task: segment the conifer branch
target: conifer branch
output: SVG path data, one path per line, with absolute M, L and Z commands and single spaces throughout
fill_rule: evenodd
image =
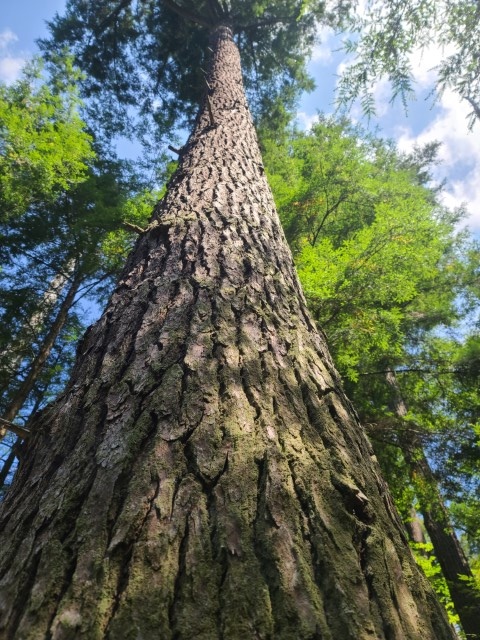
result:
M 461 373 L 461 369 L 455 368 L 438 369 L 430 368 L 404 368 L 396 370 L 395 374 L 414 373 L 428 373 L 438 375 L 449 375 Z M 377 370 L 379 371 L 359 372 L 359 376 L 365 376 L 382 375 L 386 374 L 390 370 Z
M 480 120 L 480 105 L 476 102 L 469 96 L 464 96 L 465 99 L 471 106 L 472 107 L 476 117 Z
M 30 434 L 30 431 L 27 429 L 4 419 L 0 417 L 0 432 L 4 430 L 9 431 L 20 437 L 24 439 Z
M 275 26 L 278 24 L 288 24 L 295 20 L 295 18 L 291 16 L 274 16 L 267 18 L 254 21 L 256 22 L 251 22 L 245 23 L 236 27 L 236 31 L 244 31 L 242 32 L 252 31 L 259 28 L 271 26 Z
M 216 125 L 213 112 L 212 106 L 209 95 L 207 94 L 206 98 L 207 102 L 207 106 L 209 114 L 210 122 L 211 126 L 214 127 Z
M 189 10 L 184 7 L 179 5 L 173 0 L 162 0 L 165 6 L 182 17 L 193 22 L 202 26 L 209 29 L 213 26 L 212 23 L 203 16 L 194 11 Z
M 211 87 L 207 79 L 207 75 L 205 71 L 202 68 L 201 70 L 204 75 L 204 79 L 207 89 L 206 99 L 209 115 L 211 127 L 215 127 L 216 125 L 213 111 L 212 104 L 210 99 L 209 94 L 211 90 Z
M 219 0 L 219 3 L 221 7 L 223 15 L 226 16 L 228 16 L 230 10 L 229 3 L 225 0 Z
M 204 81 L 207 88 L 209 92 L 211 91 L 211 87 L 208 81 L 207 76 L 208 75 L 206 71 L 202 68 L 200 68 L 200 69 L 204 76 Z M 210 48 L 210 50 L 213 54 L 213 52 Z
M 161 228 L 166 225 L 161 223 L 156 219 L 149 224 L 144 228 L 126 221 L 122 221 L 122 225 L 126 230 L 137 233 L 139 235 L 145 234 L 155 228 Z
M 123 220 L 122 225 L 125 229 L 129 231 L 134 232 L 140 235 L 143 234 L 146 230 L 139 226 L 128 222 Z
M 208 0 L 208 3 L 212 17 L 215 20 L 220 18 L 223 14 L 223 10 L 220 4 L 215 0 Z
M 110 23 L 114 19 L 118 17 L 122 10 L 127 8 L 130 4 L 132 0 L 122 0 L 116 8 L 110 13 L 106 17 L 98 26 L 95 30 L 96 35 L 100 35 Z

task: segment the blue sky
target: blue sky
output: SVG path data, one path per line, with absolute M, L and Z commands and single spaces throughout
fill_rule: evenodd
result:
M 384 137 L 393 138 L 402 150 L 410 151 L 415 143 L 424 143 L 434 140 L 442 142 L 440 153 L 441 165 L 437 168 L 436 179 L 447 179 L 446 205 L 453 207 L 465 203 L 470 213 L 468 224 L 476 233 L 480 232 L 480 122 L 471 133 L 467 128 L 466 116 L 469 110 L 468 105 L 462 104 L 453 92 L 446 91 L 439 103 L 432 107 L 432 98 L 427 98 L 434 84 L 435 74 L 433 69 L 442 53 L 434 48 L 421 54 L 415 53 L 412 57 L 418 99 L 409 105 L 408 116 L 404 112 L 400 104 L 390 105 L 390 94 L 388 85 L 380 81 L 375 89 L 377 116 L 367 125 Z M 36 52 L 35 39 L 47 36 L 46 21 L 52 18 L 56 11 L 62 12 L 66 0 L 11 0 L 3 5 L 0 20 L 0 81 L 11 82 L 17 77 L 24 61 Z M 334 109 L 334 90 L 338 75 L 346 61 L 344 55 L 336 50 L 340 42 L 326 29 L 320 33 L 321 41 L 315 50 L 310 69 L 318 88 L 303 99 L 299 107 L 298 119 L 301 126 L 309 126 L 314 120 L 317 109 L 330 114 Z M 355 120 L 362 120 L 359 107 L 354 106 L 350 116 Z
M 445 204 L 452 208 L 465 204 L 469 212 L 468 225 L 477 236 L 480 232 L 480 122 L 469 132 L 467 124 L 467 115 L 472 108 L 448 89 L 435 104 L 432 97 L 436 75 L 435 68 L 444 53 L 434 46 L 425 51 L 412 53 L 412 65 L 417 99 L 409 103 L 407 115 L 400 102 L 390 105 L 391 91 L 387 82 L 381 80 L 374 89 L 377 115 L 370 123 L 362 122 L 362 114 L 358 105 L 354 105 L 350 113 L 353 120 L 358 121 L 376 131 L 383 137 L 393 139 L 401 150 L 410 151 L 414 145 L 435 141 L 442 143 L 439 153 L 440 165 L 435 171 L 435 177 L 439 182 L 446 178 Z M 336 51 L 340 43 L 328 30 L 322 33 L 322 43 L 317 47 L 310 69 L 316 79 L 318 87 L 314 94 L 306 97 L 302 103 L 300 117 L 306 124 L 310 123 L 316 105 L 327 112 L 333 110 L 335 82 L 347 61 L 343 53 Z M 328 104 L 325 104 L 325 95 L 328 95 Z

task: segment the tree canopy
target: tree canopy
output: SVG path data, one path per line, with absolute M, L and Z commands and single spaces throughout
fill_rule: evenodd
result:
M 453 231 L 462 212 L 446 210 L 439 205 L 434 190 L 426 187 L 425 163 L 435 155 L 435 147 L 417 151 L 417 157 L 401 156 L 393 145 L 367 134 L 344 119 L 336 120 L 322 117 L 309 133 L 297 133 L 284 148 L 266 143 L 266 163 L 282 221 L 294 252 L 297 268 L 311 308 L 320 325 L 327 333 L 340 370 L 347 378 L 356 379 L 366 355 L 377 359 L 388 352 L 393 359 L 401 350 L 413 311 L 412 304 L 423 290 L 426 300 L 430 291 L 434 292 L 424 304 L 436 321 L 447 314 L 455 315 L 454 302 L 461 286 L 459 274 L 448 266 L 455 264 L 460 268 L 456 250 L 461 238 Z M 439 280 L 449 274 L 449 283 L 442 288 Z
M 43 51 L 49 56 L 66 46 L 73 52 L 76 62 L 86 74 L 82 84 L 82 92 L 90 106 L 89 112 L 111 134 L 163 135 L 175 125 L 186 125 L 191 123 L 205 89 L 205 70 L 209 31 L 215 24 L 223 23 L 232 27 L 241 53 L 244 78 L 251 108 L 257 116 L 290 107 L 300 92 L 313 86 L 306 72 L 306 60 L 316 38 L 318 23 L 339 25 L 346 11 L 346 3 L 334 3 L 327 11 L 325 3 L 318 0 L 283 0 L 273 3 L 256 0 L 242 1 L 138 0 L 110 0 L 100 3 L 68 0 L 64 16 L 57 15 L 50 24 L 51 38 L 42 42 Z M 140 117 L 135 129 L 131 123 L 134 108 Z
M 24 213 L 32 206 L 52 202 L 62 192 L 87 178 L 87 163 L 93 159 L 92 138 L 85 130 L 85 125 L 79 115 L 79 100 L 77 91 L 78 71 L 74 71 L 71 58 L 56 56 L 53 71 L 48 80 L 42 79 L 42 62 L 38 59 L 32 61 L 24 70 L 21 79 L 10 86 L 0 84 L 0 222 Z

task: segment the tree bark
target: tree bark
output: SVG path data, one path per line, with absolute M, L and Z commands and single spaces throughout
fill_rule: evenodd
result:
M 21 438 L 17 438 L 11 447 L 8 455 L 1 465 L 0 472 L 0 497 L 3 496 L 4 491 L 6 487 L 5 484 L 8 476 L 15 462 L 17 455 L 17 449 L 21 442 Z
M 88 331 L 79 349 L 79 357 L 65 395 L 38 416 L 13 485 L 4 503 L 0 521 L 3 542 L 0 552 L 0 632 L 5 638 L 190 640 L 243 639 L 308 640 L 445 640 L 453 638 L 445 614 L 414 562 L 372 450 L 341 387 L 325 345 L 309 315 L 263 171 L 259 149 L 244 94 L 238 53 L 227 27 L 219 27 L 212 35 L 213 56 L 208 81 L 214 126 L 206 102 L 153 222 L 139 239 L 103 317 Z
M 38 303 L 37 308 L 28 320 L 23 325 L 13 340 L 13 344 L 9 345 L 0 352 L 0 362 L 6 369 L 6 377 L 10 379 L 15 379 L 19 374 L 19 370 L 22 360 L 32 351 L 31 346 L 33 342 L 37 339 L 44 326 L 45 322 L 57 303 L 71 275 L 73 274 L 75 266 L 75 260 L 72 259 L 67 262 L 65 269 L 61 270 L 53 277 Z M 8 386 L 0 390 L 4 394 Z
M 42 370 L 55 342 L 64 326 L 82 280 L 82 276 L 80 273 L 74 276 L 66 295 L 59 308 L 57 314 L 39 348 L 38 352 L 30 364 L 25 378 L 10 400 L 1 418 L 9 422 L 13 421 L 25 402 L 33 388 Z M 0 423 L 0 438 L 5 435 L 5 430 Z
M 411 429 L 398 432 L 399 441 L 406 461 L 415 480 L 421 512 L 426 530 L 448 586 L 452 601 L 468 640 L 480 640 L 480 594 L 473 583 L 473 574 L 465 554 L 459 542 L 438 488 L 438 484 L 417 435 Z M 385 376 L 393 391 L 393 403 L 396 414 L 403 419 L 409 410 L 402 396 L 394 371 L 390 369 Z
M 419 517 L 416 511 L 413 507 L 410 512 L 410 518 L 405 524 L 408 534 L 410 541 L 416 544 L 425 544 L 426 540 L 424 535 L 424 531 Z

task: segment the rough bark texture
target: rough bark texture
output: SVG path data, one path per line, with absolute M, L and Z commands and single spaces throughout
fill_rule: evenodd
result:
M 0 526 L 4 538 L 0 553 L 1 635 L 5 638 L 207 640 L 267 639 L 446 640 L 454 636 L 426 580 L 417 570 L 370 446 L 339 384 L 324 343 L 308 313 L 263 172 L 257 143 L 243 91 L 238 53 L 227 28 L 214 33 L 212 68 L 208 80 L 215 125 L 204 107 L 153 223 L 140 239 L 102 319 L 86 334 L 67 393 L 39 417 L 16 479 L 4 505 Z
M 473 582 L 473 574 L 465 554 L 453 528 L 438 487 L 437 481 L 426 457 L 421 443 L 413 431 L 405 430 L 399 434 L 400 444 L 407 463 L 419 489 L 418 495 L 423 521 L 449 589 L 451 598 L 466 636 L 470 640 L 480 640 L 480 595 Z M 390 370 L 385 377 L 392 388 L 394 409 L 398 416 L 403 418 L 407 415 L 408 409 L 401 393 L 394 371 Z

